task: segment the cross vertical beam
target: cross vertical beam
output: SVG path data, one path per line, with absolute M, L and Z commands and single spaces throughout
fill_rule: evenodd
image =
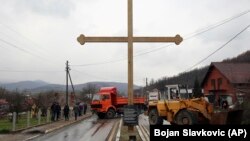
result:
M 132 0 L 128 0 L 128 103 L 129 105 L 133 105 L 133 18 L 132 14 L 133 10 Z
M 128 36 L 126 37 L 85 37 L 82 33 L 77 39 L 77 41 L 82 45 L 84 45 L 86 41 L 87 42 L 123 42 L 128 43 L 128 105 L 133 105 L 133 42 L 173 42 L 177 45 L 179 45 L 182 41 L 183 40 L 181 36 L 179 35 L 174 36 L 176 37 L 133 37 L 133 0 L 128 0 L 127 6 L 128 14 L 127 16 L 128 20 Z M 128 126 L 128 130 L 133 132 L 134 126 Z
M 132 0 L 128 0 L 128 5 L 127 3 L 128 11 L 128 20 L 127 18 L 128 26 L 128 30 L 127 28 L 128 32 L 128 105 L 133 105 L 133 7 Z M 128 131 L 132 131 L 133 133 L 134 127 L 132 126 L 128 126 Z

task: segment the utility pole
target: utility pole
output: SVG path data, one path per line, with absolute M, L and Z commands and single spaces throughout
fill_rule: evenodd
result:
M 74 102 L 76 103 L 77 102 L 76 99 L 75 91 L 73 83 L 71 77 L 70 72 L 68 72 L 68 75 L 70 79 L 71 85 L 73 91 L 74 97 Z
M 68 95 L 68 79 L 69 67 L 69 63 L 70 62 L 66 61 L 66 104 L 68 105 L 69 104 Z
M 147 79 L 148 80 L 146 76 L 146 81 L 145 84 L 146 82 L 145 87 L 145 96 L 148 103 L 148 83 Z

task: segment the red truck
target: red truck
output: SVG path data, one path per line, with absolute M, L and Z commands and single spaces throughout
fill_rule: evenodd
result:
M 94 95 L 91 104 L 91 110 L 97 114 L 100 119 L 107 118 L 114 118 L 117 112 L 119 114 L 123 113 L 123 107 L 124 105 L 128 105 L 128 98 L 126 97 L 118 96 L 118 93 L 116 87 L 102 87 L 97 94 Z M 133 101 L 134 105 L 138 105 L 138 108 L 145 108 L 145 98 L 143 97 L 134 97 Z

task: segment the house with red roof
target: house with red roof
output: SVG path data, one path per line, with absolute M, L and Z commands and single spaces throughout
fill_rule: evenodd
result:
M 241 103 L 243 102 L 243 98 L 250 98 L 250 63 L 231 63 L 215 62 L 210 64 L 210 66 L 201 84 L 202 87 L 204 91 L 204 95 L 208 98 L 209 102 L 213 103 L 218 106 L 222 106 L 221 105 L 223 101 L 227 101 L 227 103 L 229 107 L 234 105 L 236 103 Z

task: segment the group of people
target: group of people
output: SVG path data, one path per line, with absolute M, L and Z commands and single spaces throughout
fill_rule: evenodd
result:
M 52 114 L 51 119 L 52 121 L 56 121 L 59 120 L 61 113 L 61 107 L 58 102 L 53 102 L 52 106 L 51 107 L 51 112 Z
M 87 109 L 87 104 L 85 103 L 77 103 L 79 104 L 75 104 L 73 108 L 75 119 L 76 121 L 77 119 L 77 117 L 83 115 L 84 114 L 85 116 Z
M 77 117 L 83 115 L 85 115 L 87 110 L 87 103 L 77 103 L 79 104 L 75 104 L 73 108 L 74 116 L 75 116 L 75 120 L 77 120 Z M 51 119 L 52 121 L 56 121 L 59 120 L 61 113 L 61 107 L 58 102 L 53 102 L 52 106 L 51 107 L 51 112 L 52 114 Z M 68 104 L 66 104 L 63 109 L 63 113 L 64 115 L 65 121 L 69 120 L 70 109 Z

